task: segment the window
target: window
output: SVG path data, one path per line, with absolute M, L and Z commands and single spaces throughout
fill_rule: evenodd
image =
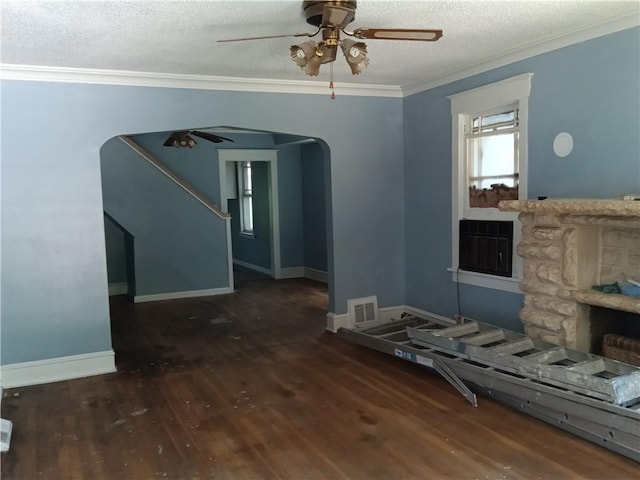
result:
M 240 217 L 241 225 L 240 230 L 242 234 L 253 235 L 253 206 L 252 175 L 251 162 L 237 162 L 237 170 L 239 197 Z
M 503 222 L 513 222 L 513 239 L 509 249 L 515 250 L 514 246 L 520 239 L 520 227 L 515 213 L 498 211 L 497 205 L 502 200 L 527 199 L 527 134 L 528 100 L 532 74 L 528 73 L 450 96 L 452 116 L 452 160 L 453 164 L 452 193 L 452 265 L 451 269 L 453 281 L 491 288 L 519 292 L 518 284 L 522 273 L 522 263 L 520 258 L 514 254 L 509 276 L 498 275 L 460 270 L 460 222 L 468 220 Z

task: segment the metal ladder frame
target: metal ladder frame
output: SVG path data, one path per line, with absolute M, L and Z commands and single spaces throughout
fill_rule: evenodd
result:
M 469 321 L 458 325 L 444 328 L 435 328 L 427 326 L 407 327 L 407 333 L 412 343 L 421 346 L 437 348 L 457 356 L 462 356 L 471 360 L 527 377 L 542 379 L 547 383 L 618 404 L 625 404 L 640 398 L 640 368 L 592 354 L 572 350 L 504 329 L 474 321 Z
M 382 324 L 360 329 L 340 328 L 337 334 L 354 343 L 436 370 L 435 364 L 443 364 L 459 379 L 472 384 L 476 391 L 548 423 L 634 460 L 640 462 L 640 398 L 638 403 L 622 406 L 597 398 L 590 397 L 566 388 L 523 376 L 492 366 L 484 365 L 469 359 L 430 347 L 413 345 L 406 331 L 408 327 L 429 323 L 438 324 L 446 328 L 452 326 L 439 319 L 410 316 Z

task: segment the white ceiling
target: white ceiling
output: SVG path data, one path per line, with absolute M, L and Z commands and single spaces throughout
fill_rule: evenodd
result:
M 308 77 L 289 58 L 289 45 L 303 43 L 307 38 L 284 38 L 236 43 L 216 43 L 217 39 L 314 31 L 305 21 L 301 0 L 223 1 L 214 0 L 194 1 L 126 1 L 79 0 L 61 1 L 2 0 L 0 4 L 1 24 L 1 63 L 11 64 L 247 78 L 298 81 L 329 80 L 329 65 L 323 65 L 319 77 Z M 358 0 L 355 21 L 348 27 L 411 28 L 442 28 L 445 36 L 436 42 L 420 42 L 367 40 L 370 65 L 360 76 L 352 76 L 340 52 L 334 66 L 335 82 L 406 87 L 433 82 L 489 61 L 571 34 L 602 25 L 638 25 L 640 1 L 557 0 L 549 1 L 462 1 Z

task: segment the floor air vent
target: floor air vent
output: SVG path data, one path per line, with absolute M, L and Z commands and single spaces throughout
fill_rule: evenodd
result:
M 358 327 L 371 324 L 379 321 L 378 305 L 376 296 L 348 300 L 348 309 L 349 319 L 351 327 Z

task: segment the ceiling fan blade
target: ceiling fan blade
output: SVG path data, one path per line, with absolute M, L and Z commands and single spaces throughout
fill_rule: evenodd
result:
M 355 12 L 353 9 L 332 5 L 324 6 L 321 26 L 326 27 L 331 27 L 340 29 L 344 28 L 355 19 Z
M 190 131 L 191 134 L 210 141 L 214 143 L 220 143 L 224 141 L 227 141 L 234 142 L 234 140 L 224 137 L 209 133 L 205 132 L 197 131 Z
M 393 29 L 371 28 L 358 28 L 351 33 L 344 32 L 359 39 L 380 39 L 399 40 L 422 41 L 436 41 L 443 36 L 442 30 L 434 29 Z
M 304 33 L 284 34 L 263 36 L 249 37 L 238 38 L 217 40 L 216 42 L 221 43 L 235 42 L 244 41 L 256 40 L 269 39 L 279 38 L 300 37 L 312 37 L 316 35 L 320 32 L 320 28 L 318 30 L 312 33 Z

